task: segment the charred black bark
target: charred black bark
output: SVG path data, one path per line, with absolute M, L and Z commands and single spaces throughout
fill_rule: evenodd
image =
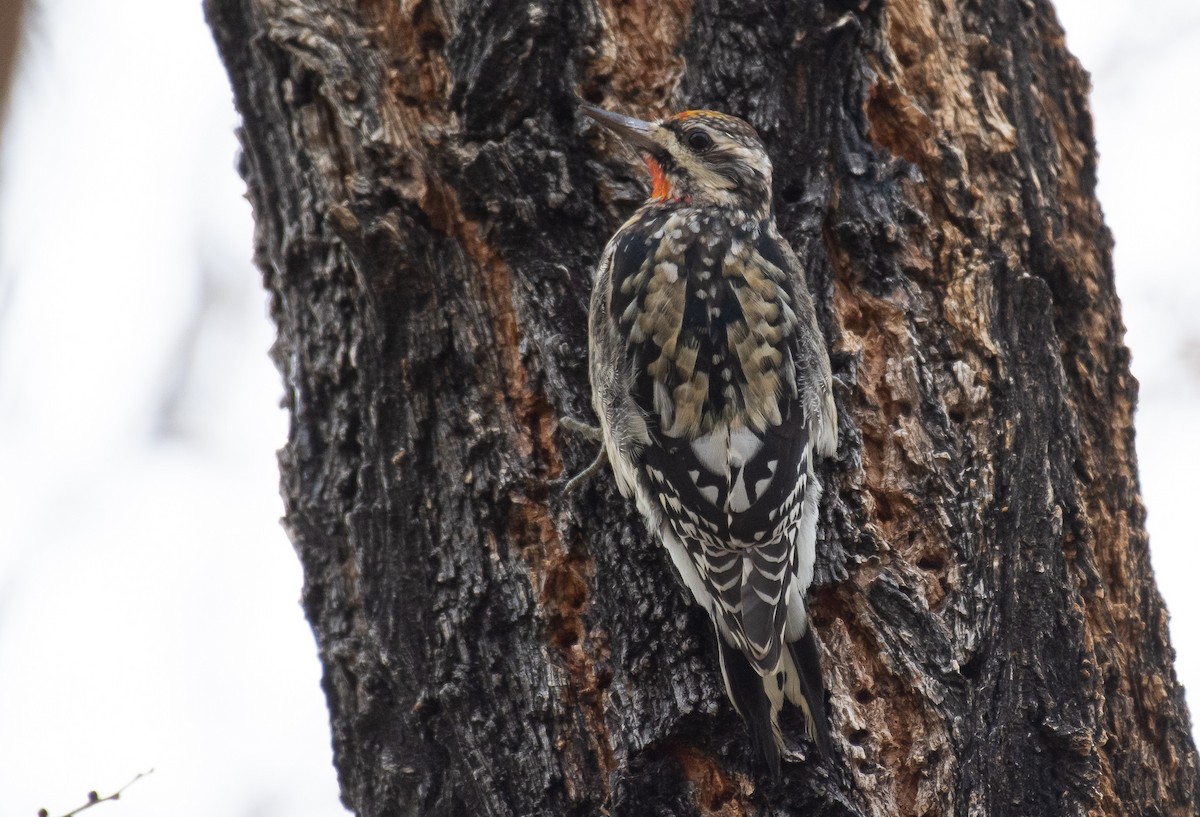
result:
M 256 216 L 256 251 L 280 334 L 273 353 L 287 383 L 292 432 L 280 456 L 287 525 L 305 570 L 304 606 L 318 636 L 344 802 L 361 815 L 430 814 L 1193 815 L 1198 805 L 1196 755 L 1149 564 L 1130 423 L 1136 395 L 1112 282 L 1110 239 L 1097 207 L 1087 85 L 1046 2 L 1007 0 L 948 9 L 923 0 L 878 3 L 486 2 L 475 5 L 205 0 L 243 119 L 244 171 Z M 591 460 L 592 445 L 560 429 L 558 417 L 589 417 L 584 308 L 602 244 L 645 194 L 636 164 L 576 114 L 577 97 L 647 117 L 693 106 L 723 109 L 755 124 L 774 157 L 779 225 L 804 259 L 834 357 L 842 446 L 827 474 L 814 608 L 839 754 L 834 764 L 791 766 L 776 787 L 753 772 L 744 727 L 723 698 L 709 625 L 676 584 L 667 559 L 605 475 L 568 498 L 555 483 Z

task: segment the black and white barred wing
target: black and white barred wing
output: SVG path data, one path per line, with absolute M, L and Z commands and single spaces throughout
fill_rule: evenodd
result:
M 710 471 L 704 460 L 715 444 L 711 439 L 682 445 L 652 433 L 652 443 L 643 450 L 643 466 L 649 487 L 661 505 L 673 542 L 663 533 L 669 547 L 683 548 L 696 576 L 689 584 L 700 602 L 710 607 L 725 639 L 741 648 L 763 674 L 777 669 L 790 615 L 794 616 L 791 628 L 798 635 L 804 628 L 801 575 L 811 576 L 811 558 L 805 560 L 796 538 L 805 504 L 808 450 L 806 434 L 793 435 L 770 428 L 753 447 L 758 450 L 742 467 L 733 466 L 726 474 Z M 738 511 L 738 493 L 747 491 L 745 510 Z M 758 476 L 757 494 L 745 485 Z M 737 461 L 737 442 L 729 444 Z

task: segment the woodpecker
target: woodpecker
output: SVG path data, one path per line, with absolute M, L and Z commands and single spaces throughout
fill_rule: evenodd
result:
M 778 718 L 786 700 L 804 712 L 807 736 L 824 756 L 832 751 L 816 644 L 804 601 L 813 577 L 817 510 L 822 489 L 814 471 L 814 456 L 831 456 L 837 448 L 837 425 L 828 355 L 800 261 L 776 228 L 772 204 L 772 165 L 757 132 L 740 118 L 700 109 L 650 123 L 584 104 L 581 111 L 641 153 L 652 178 L 651 196 L 609 241 L 598 266 L 589 309 L 589 368 L 603 448 L 622 494 L 633 498 L 652 532 L 660 538 L 683 582 L 715 624 L 723 680 L 729 700 L 747 725 L 752 744 L 776 778 L 787 750 Z

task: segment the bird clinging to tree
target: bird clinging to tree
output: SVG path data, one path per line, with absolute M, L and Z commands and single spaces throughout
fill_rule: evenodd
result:
M 813 576 L 817 509 L 821 488 L 814 471 L 814 455 L 831 456 L 838 445 L 829 360 L 800 262 L 776 228 L 772 207 L 771 162 L 754 128 L 738 118 L 711 111 L 688 111 L 658 122 L 645 122 L 584 104 L 582 111 L 643 154 L 653 180 L 651 197 L 611 238 L 600 261 L 590 305 L 589 348 L 593 403 L 600 420 L 604 448 L 622 494 L 631 498 L 666 548 L 685 585 L 715 622 L 726 694 L 749 728 L 751 740 L 776 777 L 786 750 L 778 717 L 786 699 L 803 710 L 809 739 L 827 756 L 830 740 L 816 644 L 803 599 Z

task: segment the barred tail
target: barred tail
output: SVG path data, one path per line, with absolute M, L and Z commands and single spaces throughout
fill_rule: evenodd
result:
M 755 752 L 764 760 L 774 778 L 779 778 L 784 745 L 779 716 L 785 699 L 800 709 L 805 719 L 805 729 L 808 739 L 813 742 L 821 756 L 828 757 L 832 755 L 831 735 L 824 700 L 824 690 L 819 663 L 817 645 L 811 627 L 807 627 L 801 638 L 786 645 L 776 672 L 762 675 L 738 648 L 731 645 L 718 633 L 718 641 L 723 679 L 730 701 L 746 723 Z
M 782 741 L 778 725 L 777 710 L 767 693 L 766 684 L 773 681 L 760 675 L 739 648 L 731 645 L 718 633 L 718 641 L 722 674 L 729 699 L 747 726 L 754 751 L 765 760 L 774 780 L 780 777 Z
M 805 715 L 807 736 L 813 741 L 824 758 L 832 756 L 831 734 L 824 699 L 825 692 L 820 669 L 818 649 L 811 625 L 809 625 L 801 638 L 789 644 L 784 665 L 790 660 L 798 685 L 785 684 L 785 691 L 789 691 L 788 700 L 801 709 Z

